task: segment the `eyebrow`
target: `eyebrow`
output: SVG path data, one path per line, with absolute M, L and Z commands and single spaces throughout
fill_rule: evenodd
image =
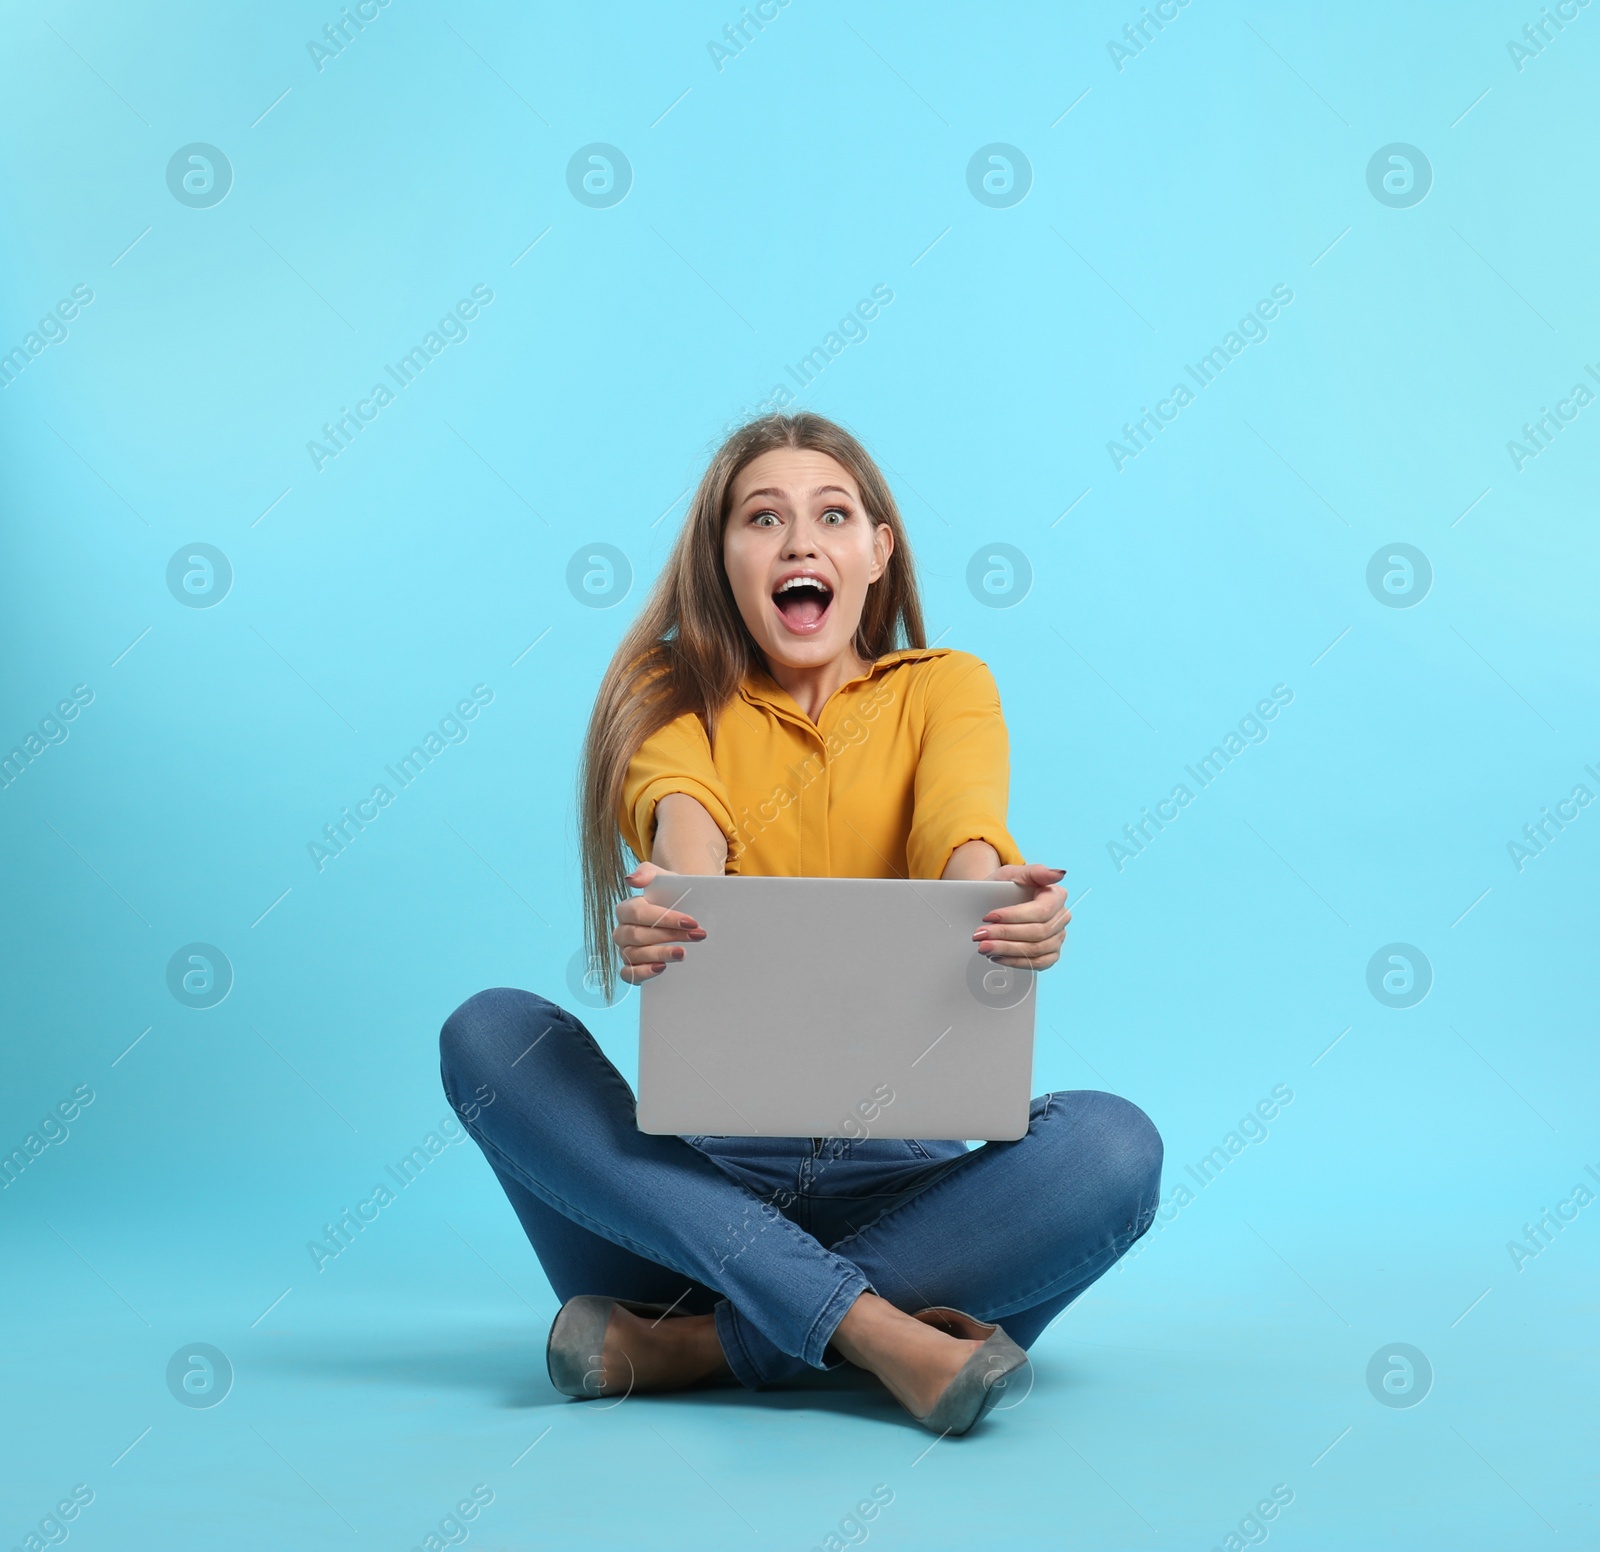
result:
M 743 500 L 747 501 L 756 497 L 762 496 L 786 499 L 788 492 L 774 488 L 762 488 L 747 493 Z M 811 496 L 816 497 L 828 492 L 836 492 L 850 499 L 855 499 L 850 491 L 836 485 L 824 485 L 816 488 L 810 492 Z

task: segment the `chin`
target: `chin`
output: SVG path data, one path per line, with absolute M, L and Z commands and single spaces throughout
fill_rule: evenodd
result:
M 767 657 L 785 666 L 795 668 L 816 667 L 833 661 L 848 651 L 849 642 L 832 642 L 814 637 L 803 639 L 786 638 L 769 643 L 766 648 Z

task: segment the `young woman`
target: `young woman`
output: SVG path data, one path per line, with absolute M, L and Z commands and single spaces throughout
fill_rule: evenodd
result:
M 1049 1092 L 1033 1100 L 1027 1136 L 969 1150 L 960 1141 L 659 1136 L 636 1129 L 634 1093 L 575 1016 L 534 993 L 499 988 L 473 996 L 445 1022 L 441 1039 L 443 1086 L 503 1185 L 562 1305 L 546 1353 L 553 1383 L 572 1396 L 600 1396 L 732 1380 L 754 1389 L 848 1361 L 875 1374 L 915 1419 L 942 1434 L 970 1429 L 1051 1319 L 1101 1275 L 1149 1228 L 1158 1200 L 1162 1145 L 1153 1124 L 1134 1104 L 1102 1091 Z M 927 646 L 906 531 L 883 474 L 853 436 L 819 415 L 771 415 L 739 429 L 712 458 L 667 565 L 603 678 L 588 731 L 580 783 L 587 952 L 609 992 L 617 974 L 632 984 L 666 973 L 707 935 L 692 918 L 628 894 L 664 872 L 1017 880 L 1031 898 L 989 914 L 974 940 L 997 964 L 1041 971 L 1058 961 L 1069 917 L 1059 869 L 1026 863 L 1007 829 L 1008 746 L 994 679 L 977 657 Z M 769 965 L 776 995 L 804 996 L 817 974 L 802 945 L 773 938 Z

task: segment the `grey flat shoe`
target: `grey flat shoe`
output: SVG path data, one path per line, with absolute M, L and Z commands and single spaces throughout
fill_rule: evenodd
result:
M 921 1425 L 940 1436 L 966 1434 L 999 1399 L 1006 1389 L 1006 1377 L 1027 1363 L 1029 1355 L 996 1324 L 985 1323 L 950 1307 L 935 1306 L 913 1313 L 913 1317 L 961 1339 L 983 1341 L 950 1382 L 927 1414 L 916 1419 Z
M 553 1386 L 562 1393 L 582 1400 L 603 1396 L 601 1354 L 612 1311 L 619 1306 L 635 1314 L 665 1316 L 673 1306 L 592 1295 L 578 1295 L 564 1302 L 553 1322 L 547 1344 L 547 1369 Z

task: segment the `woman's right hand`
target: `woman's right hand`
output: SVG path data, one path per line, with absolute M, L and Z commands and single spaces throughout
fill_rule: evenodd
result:
M 708 933 L 690 916 L 671 907 L 658 906 L 639 894 L 620 901 L 616 909 L 616 925 L 611 936 L 622 957 L 621 978 L 630 984 L 638 984 L 663 973 L 668 963 L 683 959 L 686 951 L 680 944 L 703 941 Z M 655 879 L 674 876 L 654 863 L 641 863 L 625 880 L 630 886 L 642 890 Z

